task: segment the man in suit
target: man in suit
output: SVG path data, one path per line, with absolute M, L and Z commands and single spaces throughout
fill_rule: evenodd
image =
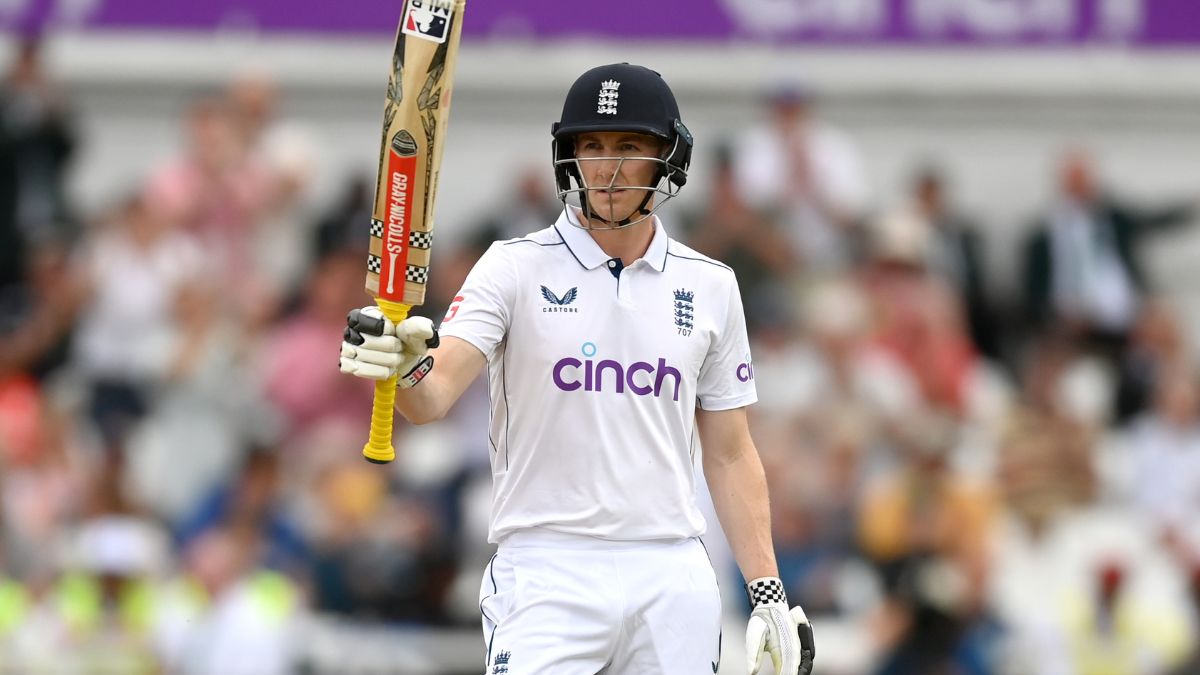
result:
M 1137 249 L 1144 236 L 1188 223 L 1198 210 L 1196 200 L 1150 210 L 1135 209 L 1105 192 L 1098 184 L 1091 159 L 1084 151 L 1072 150 L 1064 154 L 1059 167 L 1059 198 L 1038 221 L 1025 249 L 1023 272 L 1025 310 L 1036 332 L 1059 331 L 1074 336 L 1108 352 L 1119 351 L 1126 342 L 1149 281 Z

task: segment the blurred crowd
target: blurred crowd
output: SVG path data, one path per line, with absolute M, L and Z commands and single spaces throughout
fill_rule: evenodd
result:
M 814 91 L 783 85 L 764 94 L 759 124 L 702 145 L 710 184 L 689 186 L 703 197 L 663 215 L 676 237 L 737 270 L 751 333 L 760 403 L 751 408 L 753 432 L 768 473 L 781 577 L 815 621 L 854 626 L 855 656 L 830 657 L 826 673 L 1164 675 L 1200 672 L 1200 381 L 1180 310 L 1158 294 L 1140 250 L 1145 239 L 1198 223 L 1200 189 L 1172 204 L 1134 204 L 1104 182 L 1086 147 L 1062 151 L 1054 197 L 1029 223 L 993 223 L 956 205 L 953 180 L 933 163 L 914 165 L 903 204 L 881 204 L 863 170 L 864 147 L 823 118 Z M 486 386 L 472 386 L 444 424 L 418 428 L 397 424 L 398 462 L 381 469 L 358 457 L 368 423 L 372 386 L 338 374 L 333 357 L 347 310 L 364 304 L 363 269 L 374 177 L 347 176 L 343 193 L 316 216 L 307 207 L 315 161 L 303 128 L 286 120 L 271 80 L 251 74 L 190 102 L 181 123 L 181 151 L 98 212 L 79 212 L 65 187 L 79 144 L 78 111 L 68 107 L 30 42 L 20 46 L 0 88 L 0 672 L 284 673 L 306 665 L 305 624 L 317 615 L 408 626 L 478 626 L 474 589 L 487 558 L 486 523 L 490 492 Z M 460 247 L 437 251 L 426 312 L 436 319 L 488 243 L 547 226 L 559 210 L 545 166 L 519 173 L 510 202 L 490 207 Z M 987 266 L 988 226 L 1020 227 L 1028 239 L 999 279 Z M 721 570 L 726 587 L 737 587 L 736 570 Z

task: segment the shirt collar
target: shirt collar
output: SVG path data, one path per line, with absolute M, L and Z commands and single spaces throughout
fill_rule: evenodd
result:
M 586 230 L 576 225 L 578 214 L 571 212 L 571 207 L 567 207 L 561 214 L 554 227 L 570 252 L 585 269 L 592 270 L 606 264 L 610 257 L 600 247 Z M 665 266 L 669 243 L 669 238 L 658 216 L 652 216 L 655 230 L 650 244 L 643 258 L 655 271 L 662 272 Z

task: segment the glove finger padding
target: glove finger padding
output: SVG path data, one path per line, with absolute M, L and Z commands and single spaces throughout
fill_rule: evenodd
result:
M 362 335 L 363 343 L 357 348 L 361 351 L 366 352 L 373 352 L 383 354 L 398 355 L 406 351 L 405 346 L 398 337 L 390 336 L 375 336 L 364 334 Z
M 380 381 L 388 379 L 392 374 L 392 369 L 384 366 L 362 362 L 344 356 L 339 358 L 339 369 L 344 373 L 367 379 Z
M 403 343 L 405 350 L 413 354 L 423 354 L 430 348 L 436 347 L 438 343 L 438 336 L 431 320 L 426 317 L 409 317 L 395 328 L 397 338 Z
M 361 362 L 378 365 L 393 369 L 397 368 L 406 357 L 401 351 L 399 341 L 394 337 L 380 337 L 364 336 L 366 341 L 362 346 L 356 346 L 348 342 L 343 341 L 340 356 Z
M 747 627 L 746 638 L 747 672 L 751 675 L 756 675 L 761 669 L 766 652 L 766 644 L 768 633 L 768 627 L 766 622 L 758 616 L 751 616 Z
M 754 610 L 747 629 L 748 635 L 747 643 L 749 648 L 752 627 L 756 623 L 762 626 L 763 637 L 760 641 L 761 645 L 757 652 L 748 652 L 748 659 L 755 659 L 755 664 L 750 670 L 751 675 L 758 673 L 761 668 L 763 654 L 769 654 L 776 674 L 796 674 L 800 666 L 800 648 L 793 621 L 787 610 L 787 605 L 782 603 L 773 603 L 769 605 L 761 605 Z M 759 629 L 754 628 L 753 632 L 757 633 Z

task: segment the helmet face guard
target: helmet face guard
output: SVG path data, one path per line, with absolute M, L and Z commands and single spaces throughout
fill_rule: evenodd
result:
M 670 199 L 678 194 L 687 177 L 686 169 L 671 159 L 680 153 L 679 145 L 686 143 L 681 137 L 676 137 L 675 146 L 665 150 L 662 157 L 641 156 L 623 157 L 590 157 L 582 160 L 575 155 L 573 139 L 554 140 L 553 147 L 555 157 L 554 164 L 558 197 L 565 205 L 579 207 L 587 221 L 579 224 L 586 229 L 617 229 L 633 225 L 651 217 Z M 644 197 L 631 213 L 616 213 L 610 203 L 608 210 L 595 205 L 603 202 L 603 197 L 593 200 L 588 197 L 600 195 L 615 188 L 631 191 L 643 191 Z M 650 162 L 656 164 L 654 177 L 648 186 L 615 185 L 623 165 L 627 162 Z M 608 184 L 588 185 L 584 177 L 586 163 L 595 161 L 616 162 L 616 167 Z M 690 155 L 690 145 L 686 149 Z M 571 149 L 563 148 L 569 144 Z
M 561 120 L 552 126 L 552 157 L 558 197 L 564 204 L 577 206 L 586 216 L 585 229 L 618 229 L 638 223 L 650 217 L 681 189 L 686 182 L 694 139 L 682 121 L 672 92 L 658 73 L 643 67 L 626 64 L 613 64 L 592 69 L 582 75 L 571 88 L 565 101 Z M 665 147 L 658 157 L 602 157 L 581 159 L 576 156 L 575 139 L 580 133 L 608 131 L 631 132 L 653 136 L 664 143 Z M 615 187 L 625 190 L 642 190 L 646 195 L 632 213 L 620 214 L 596 209 L 590 196 L 601 194 Z M 653 178 L 647 186 L 613 185 L 625 161 L 652 162 L 658 164 Z M 613 180 L 606 185 L 586 185 L 583 168 L 589 161 L 616 161 Z

